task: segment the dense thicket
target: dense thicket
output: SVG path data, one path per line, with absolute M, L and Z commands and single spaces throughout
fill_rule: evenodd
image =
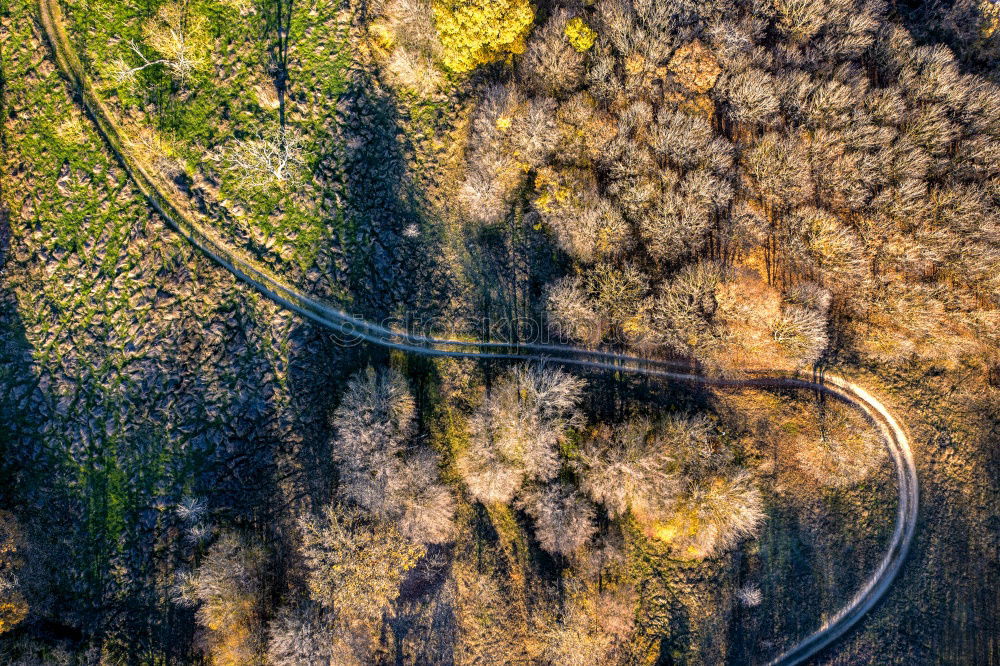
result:
M 732 450 L 722 442 L 705 418 L 669 417 L 656 425 L 645 419 L 630 420 L 615 428 L 601 427 L 585 442 L 576 464 L 584 493 L 603 506 L 611 519 L 630 514 L 649 535 L 666 542 L 681 557 L 701 558 L 715 554 L 754 533 L 764 518 L 762 497 L 748 471 L 734 464 Z
M 898 363 L 916 357 L 945 363 L 989 361 L 996 344 L 998 279 L 995 268 L 1000 262 L 1000 90 L 986 78 L 964 72 L 945 45 L 919 45 L 882 3 L 861 1 L 709 3 L 601 0 L 588 8 L 559 8 L 534 34 L 511 76 L 484 90 L 472 123 L 464 197 L 468 213 L 488 224 L 509 216 L 522 195 L 574 264 L 572 274 L 550 287 L 546 307 L 554 328 L 566 337 L 590 343 L 616 342 L 690 356 L 721 371 L 755 358 L 759 364 L 791 366 L 815 363 L 828 347 L 830 328 L 871 358 Z M 598 36 L 584 53 L 570 47 L 565 26 L 571 17 L 585 21 Z M 927 346 L 929 334 L 950 344 Z

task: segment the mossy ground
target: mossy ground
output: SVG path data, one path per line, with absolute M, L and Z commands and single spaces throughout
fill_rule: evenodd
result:
M 67 2 L 64 9 L 75 47 L 101 92 L 145 157 L 173 178 L 187 193 L 209 200 L 214 220 L 230 241 L 253 252 L 289 278 L 299 278 L 323 263 L 318 254 L 343 232 L 342 219 L 321 205 L 338 183 L 325 182 L 323 174 L 337 170 L 345 139 L 340 132 L 337 107 L 348 88 L 352 54 L 348 46 L 351 13 L 336 2 L 295 3 L 287 27 L 287 53 L 278 51 L 277 9 L 285 9 L 281 2 L 236 2 L 201 0 L 185 3 L 186 13 L 203 21 L 204 31 L 197 50 L 198 64 L 191 75 L 182 80 L 163 65 L 148 67 L 121 81 L 116 77 L 115 62 L 122 60 L 134 67 L 143 63 L 130 49 L 130 39 L 153 60 L 158 55 L 149 49 L 147 25 L 168 2 Z M 302 171 L 289 181 L 259 188 L 247 187 L 235 178 L 221 173 L 212 157 L 213 151 L 236 140 L 252 138 L 279 124 L 279 104 L 274 82 L 280 68 L 287 69 L 288 87 L 285 115 L 287 125 L 305 136 Z
M 274 463 L 241 467 L 289 436 L 303 421 L 288 414 L 294 388 L 305 379 L 289 372 L 299 349 L 315 336 L 309 328 L 235 280 L 169 231 L 137 195 L 56 72 L 35 20 L 36 5 L 24 0 L 5 0 L 0 10 L 4 114 L 3 207 L 10 214 L 8 248 L 0 277 L 0 408 L 4 454 L 3 503 L 16 508 L 32 548 L 24 578 L 33 609 L 59 627 L 98 631 L 96 650 L 113 660 L 126 655 L 150 664 L 191 656 L 193 617 L 169 603 L 175 581 L 171 569 L 194 553 L 175 528 L 171 508 L 182 495 L 216 497 L 233 520 L 252 523 L 262 518 L 252 495 L 274 487 L 267 477 Z M 14 659 L 22 648 L 18 631 L 4 638 L 3 659 Z M 35 655 L 45 663 L 59 658 L 59 649 Z

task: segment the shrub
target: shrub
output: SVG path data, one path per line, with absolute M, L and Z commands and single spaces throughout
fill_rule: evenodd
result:
M 750 608 L 759 606 L 763 599 L 761 591 L 757 585 L 751 583 L 744 586 L 738 590 L 736 594 L 737 598 L 743 606 Z
M 501 664 L 516 660 L 511 656 L 523 654 L 526 629 L 524 619 L 516 606 L 512 608 L 509 586 L 504 590 L 504 579 L 470 559 L 456 558 L 452 566 L 454 585 L 454 601 L 452 605 L 456 629 L 454 639 L 454 664 Z

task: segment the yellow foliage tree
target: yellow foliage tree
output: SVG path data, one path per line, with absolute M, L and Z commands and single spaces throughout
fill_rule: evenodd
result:
M 582 18 L 577 17 L 570 20 L 567 24 L 565 33 L 570 43 L 577 52 L 584 52 L 590 49 L 596 41 L 597 33 L 588 26 Z
M 523 53 L 525 46 L 525 40 L 534 19 L 534 8 L 528 0 L 434 0 L 433 5 L 434 20 L 443 48 L 442 60 L 446 68 L 455 73 L 469 72 L 480 65 L 495 61 L 509 54 Z

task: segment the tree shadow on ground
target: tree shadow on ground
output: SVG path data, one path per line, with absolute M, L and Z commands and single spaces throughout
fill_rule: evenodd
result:
M 535 216 L 511 213 L 505 221 L 496 225 L 476 227 L 470 224 L 466 229 L 466 265 L 464 269 L 475 288 L 474 310 L 482 319 L 479 332 L 484 339 L 508 342 L 543 342 L 547 340 L 545 328 L 543 298 L 546 286 L 565 273 L 568 263 L 567 257 L 555 245 L 551 237 L 535 226 Z
M 929 2 L 922 0 L 907 0 L 894 5 L 903 24 L 919 45 L 928 46 L 944 44 L 953 52 L 963 73 L 979 75 L 1000 86 L 1000 38 L 994 34 L 991 40 L 983 37 L 982 30 L 986 29 L 987 21 L 985 14 L 979 14 L 991 5 L 987 2 L 978 4 L 970 2 Z
M 795 512 L 783 507 L 773 507 L 769 510 L 760 540 L 760 551 L 752 555 L 741 554 L 738 559 L 742 569 L 740 577 L 749 576 L 763 577 L 760 589 L 764 600 L 762 605 L 754 608 L 743 608 L 734 600 L 736 608 L 729 621 L 729 648 L 727 664 L 757 663 L 776 656 L 781 645 L 789 646 L 819 626 L 821 610 L 816 596 L 802 593 L 809 590 L 808 581 L 814 580 L 813 555 L 809 546 L 802 538 L 798 517 Z
M 421 203 L 421 197 L 407 171 L 403 133 L 394 100 L 370 74 L 354 71 L 354 76 L 339 105 L 340 139 L 337 146 L 319 160 L 316 179 L 324 191 L 324 213 L 328 219 L 339 220 L 334 249 L 345 268 L 344 286 L 349 294 L 351 313 L 375 322 L 411 319 L 429 320 L 441 315 L 442 305 L 450 301 L 451 287 L 437 238 L 427 231 L 427 209 Z

